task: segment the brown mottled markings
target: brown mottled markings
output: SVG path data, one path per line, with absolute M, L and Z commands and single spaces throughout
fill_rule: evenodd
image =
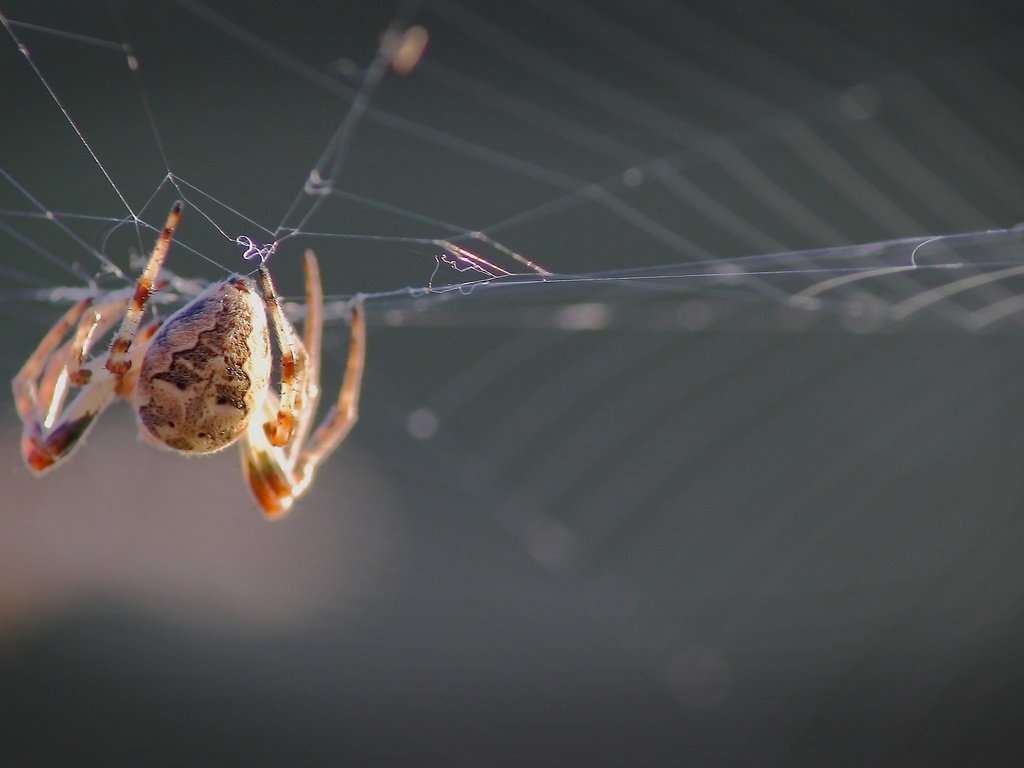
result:
M 233 313 L 224 308 L 215 309 L 216 323 L 213 328 L 198 332 L 194 347 L 172 351 L 169 370 L 153 375 L 153 379 L 166 381 L 183 391 L 187 390 L 203 383 L 216 388 L 218 404 L 230 403 L 246 413 L 245 396 L 251 385 L 250 377 L 245 373 L 244 367 L 248 359 L 247 341 L 253 329 L 251 319 L 244 313 Z M 210 361 L 218 357 L 224 360 L 226 376 L 216 376 L 209 368 Z M 211 299 L 196 305 L 193 317 L 208 309 Z M 187 321 L 190 315 L 186 314 L 178 318 L 178 322 Z
M 167 321 L 158 333 L 147 353 L 137 390 L 137 411 L 141 424 L 159 441 L 174 449 L 193 452 L 207 452 L 219 449 L 233 442 L 245 427 L 249 413 L 264 393 L 253 390 L 265 388 L 270 363 L 253 373 L 253 357 L 260 359 L 259 345 L 266 346 L 262 357 L 269 359 L 269 343 L 261 304 L 256 302 L 245 278 L 230 278 L 193 302 Z
M 241 393 L 237 387 L 233 387 L 222 384 L 218 384 L 216 389 L 217 393 L 216 403 L 219 405 L 230 405 L 245 413 L 248 409 L 244 399 L 244 395 L 247 388 Z M 242 376 L 248 379 L 247 375 L 239 371 L 237 375 Z

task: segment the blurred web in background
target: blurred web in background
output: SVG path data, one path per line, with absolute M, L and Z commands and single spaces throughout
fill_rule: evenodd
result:
M 294 150 L 316 159 L 276 226 L 218 192 L 225 179 L 195 179 L 176 169 L 174 138 L 185 147 L 202 140 L 202 124 L 185 137 L 161 126 L 165 96 L 146 80 L 135 44 L 12 18 L 9 33 L 26 52 L 19 85 L 50 93 L 53 124 L 90 169 L 97 188 L 127 209 L 115 215 L 60 210 L 5 170 L 5 234 L 37 258 L 88 279 L 132 274 L 116 265 L 119 229 L 134 230 L 135 249 L 147 251 L 153 230 L 143 213 L 160 218 L 167 196 L 181 196 L 222 241 L 215 249 L 178 245 L 227 272 L 242 268 L 222 254 L 239 250 L 249 257 L 294 241 L 321 247 L 386 249 L 422 255 L 417 287 L 395 287 L 369 296 L 388 308 L 389 323 L 406 322 L 427 282 L 435 294 L 462 282 L 461 291 L 545 263 L 577 291 L 546 290 L 541 302 L 568 303 L 563 294 L 578 295 L 580 282 L 607 294 L 609 284 L 683 296 L 709 292 L 728 301 L 766 301 L 901 321 L 923 309 L 976 329 L 1014 317 L 1016 293 L 1002 284 L 1015 278 L 1017 231 L 986 233 L 1013 223 L 998 214 L 1020 210 L 1021 180 L 1010 138 L 1008 88 L 997 67 L 987 70 L 986 88 L 963 92 L 971 68 L 987 65 L 975 39 L 965 38 L 963 50 L 933 52 L 921 64 L 939 83 L 920 82 L 917 74 L 846 41 L 829 47 L 835 84 L 760 47 L 720 21 L 669 5 L 649 11 L 669 30 L 682 33 L 691 56 L 729 50 L 710 63 L 684 58 L 663 40 L 639 35 L 652 22 L 614 4 L 599 7 L 564 1 L 542 11 L 566 38 L 562 59 L 501 22 L 448 2 L 430 3 L 420 14 L 464 43 L 454 53 L 477 57 L 499 71 L 490 81 L 445 61 L 444 37 L 418 65 L 400 95 L 426 100 L 439 94 L 460 104 L 459 116 L 495 121 L 506 130 L 490 146 L 446 124 L 451 114 L 440 100 L 430 116 L 438 125 L 373 104 L 387 78 L 392 49 L 414 13 L 415 3 L 392 19 L 374 56 L 362 64 L 341 56 L 316 68 L 229 14 L 190 0 L 175 6 L 177 19 L 210 31 L 219 57 L 226 50 L 326 96 L 342 117 L 321 150 Z M 463 184 L 502 212 L 466 225 L 349 187 L 364 180 L 357 150 L 361 132 L 397 134 L 389 153 L 407 161 L 418 148 L 442 155 L 442 165 L 477 164 L 482 178 L 496 171 L 510 182 L 489 187 L 470 175 Z M 58 47 L 51 69 L 59 80 L 64 60 L 84 49 L 106 65 L 123 110 L 146 139 L 131 145 L 162 169 L 147 189 L 140 170 L 117 170 L 125 161 L 105 149 L 107 138 L 71 105 L 78 92 L 52 85 L 46 57 L 33 54 L 23 37 Z M 829 39 L 824 23 L 806 15 L 769 30 L 807 39 Z M 651 101 L 585 67 L 595 59 L 626 84 L 652 83 L 667 90 Z M 17 283 L 39 282 L 30 272 L 10 270 L 7 296 L 44 298 L 46 291 L 17 290 Z M 992 99 L 956 113 L 942 104 L 943 93 Z M 65 242 L 53 251 L 23 223 L 34 218 Z M 262 110 L 242 110 L 233 135 L 255 133 Z M 512 154 L 508 138 L 542 140 L 536 156 Z M 266 197 L 283 197 L 267 168 L 256 166 Z M 403 188 L 427 204 L 416 177 L 403 168 Z M 450 187 L 452 172 L 428 176 L 423 188 Z M 353 227 L 389 222 L 371 235 Z M 78 294 L 67 289 L 50 295 L 67 300 Z M 132 202 L 132 187 L 142 188 L 141 203 Z M 74 231 L 85 218 L 89 237 Z M 573 324 L 571 311 L 554 322 Z
M 182 195 L 190 208 L 167 266 L 180 278 L 167 296 L 180 298 L 225 273 L 247 268 L 237 237 L 261 247 L 280 240 L 271 262 L 281 286 L 298 296 L 297 255 L 304 246 L 318 250 L 338 318 L 354 293 L 366 293 L 371 327 L 368 392 L 358 438 L 392 477 L 422 490 L 422 498 L 464 494 L 502 523 L 545 568 L 596 583 L 598 612 L 652 619 L 642 642 L 658 648 L 675 697 L 697 709 L 718 706 L 762 655 L 779 659 L 795 646 L 865 664 L 873 638 L 943 622 L 935 581 L 997 597 L 957 608 L 964 626 L 983 625 L 1014 592 L 1002 579 L 1021 537 L 1009 520 L 1021 493 L 1008 479 L 1023 359 L 1014 349 L 1024 312 L 1021 214 L 1024 192 L 1019 19 L 1008 5 L 931 4 L 926 16 L 907 6 L 578 2 L 465 4 L 441 0 L 401 9 L 351 8 L 342 19 L 314 6 L 255 14 L 246 4 L 185 1 L 154 6 L 150 18 L 127 7 L 87 16 L 68 8 L 3 7 L 18 37 L 109 175 L 108 182 L 12 41 L 0 63 L 21 123 L 0 152 L 0 224 L 5 310 L 23 337 L 3 357 L 12 372 L 64 300 L 94 290 L 130 289 L 129 251 L 145 251 L 171 200 Z M 431 34 L 424 57 L 406 77 L 388 73 L 378 34 L 417 23 Z M 338 366 L 346 332 L 337 323 L 329 363 Z M 791 634 L 772 623 L 776 612 L 808 630 Z M 433 520 L 452 536 L 460 522 Z M 980 551 L 988 571 L 969 568 Z

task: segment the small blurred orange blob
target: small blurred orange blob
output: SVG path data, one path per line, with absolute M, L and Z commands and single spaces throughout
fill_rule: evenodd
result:
M 391 61 L 391 66 L 394 72 L 400 75 L 407 75 L 416 67 L 424 52 L 429 39 L 429 34 L 423 26 L 416 25 L 409 28 L 403 33 L 395 46 Z

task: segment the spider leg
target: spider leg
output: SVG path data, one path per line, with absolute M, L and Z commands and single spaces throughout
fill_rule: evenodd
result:
M 171 208 L 162 231 L 153 249 L 151 256 L 137 282 L 134 295 L 126 311 L 120 328 L 112 341 L 109 354 L 105 366 L 114 376 L 124 376 L 132 365 L 128 353 L 139 327 L 146 304 L 154 291 L 156 278 L 165 259 L 175 230 L 180 220 L 183 204 L 179 200 Z
M 26 465 L 37 474 L 44 472 L 69 455 L 80 442 L 100 412 L 119 394 L 119 379 L 111 375 L 96 361 L 86 362 L 92 343 L 114 327 L 124 311 L 126 302 L 119 301 L 96 305 L 86 299 L 71 307 L 44 337 L 35 351 L 12 382 L 16 407 L 23 424 L 21 451 Z M 64 404 L 72 387 L 82 389 L 65 409 Z M 142 335 L 147 341 L 156 329 L 147 326 Z M 140 357 L 146 347 L 139 345 L 132 357 Z M 71 332 L 71 340 L 60 343 Z
M 317 427 L 306 447 L 306 439 L 311 429 L 319 391 L 319 358 L 321 354 L 324 297 L 315 256 L 308 250 L 305 255 L 306 317 L 303 326 L 303 343 L 295 347 L 304 350 L 305 383 L 298 381 L 298 404 L 290 443 L 281 446 L 273 442 L 273 428 L 285 409 L 284 398 L 289 390 L 284 380 L 282 399 L 269 392 L 263 404 L 264 423 L 254 420 L 242 440 L 242 468 L 258 504 L 268 518 L 281 518 L 309 487 L 316 469 L 336 448 L 352 428 L 358 416 L 358 404 L 367 350 L 367 331 L 362 305 L 358 303 L 352 308 L 351 329 L 345 374 L 337 400 L 322 424 Z M 292 330 L 285 320 L 282 325 L 286 332 Z M 274 305 L 267 302 L 273 318 Z
M 44 372 L 54 352 L 71 329 L 77 326 L 83 316 L 92 303 L 91 299 L 85 299 L 70 307 L 44 336 L 34 351 L 13 379 L 12 388 L 17 413 L 23 423 L 38 422 L 42 417 L 39 408 L 38 384 L 40 375 Z
M 98 414 L 111 401 L 114 391 L 114 379 L 103 377 L 93 383 L 87 384 L 66 410 L 62 408 L 67 392 L 68 363 L 74 366 L 79 380 L 83 379 L 80 359 L 84 357 L 94 327 L 98 320 L 97 312 L 88 299 L 71 307 L 44 337 L 37 348 L 13 380 L 12 385 L 17 410 L 23 424 L 21 451 L 26 465 L 37 474 L 48 469 L 73 450 Z M 71 342 L 61 346 L 61 342 L 72 329 L 74 334 Z
M 316 412 L 320 394 L 319 384 L 322 338 L 322 318 L 323 296 L 319 268 L 315 254 L 311 249 L 307 249 L 304 255 L 303 267 L 305 282 L 306 300 L 305 304 L 306 314 L 303 323 L 303 342 L 306 352 L 306 377 L 305 400 L 297 405 L 297 416 L 295 426 L 289 446 L 289 458 L 293 459 L 304 444 L 310 432 Z
M 296 462 L 296 475 L 302 479 L 303 487 L 308 486 L 317 467 L 347 436 L 358 420 L 358 409 L 365 363 L 366 347 L 365 317 L 361 303 L 357 303 L 352 307 L 350 341 L 345 373 L 336 404 L 332 407 L 323 421 L 313 434 L 309 447 L 301 450 Z
M 40 474 L 68 456 L 80 442 L 94 422 L 96 417 L 109 405 L 115 394 L 115 378 L 107 376 L 98 378 L 86 385 L 70 404 L 60 415 L 60 419 L 50 429 L 45 429 L 38 421 L 26 422 L 23 427 L 21 446 L 22 456 L 27 466 L 36 474 Z
M 94 341 L 106 335 L 122 317 L 127 301 L 116 301 L 93 306 L 82 316 L 71 339 L 50 356 L 38 384 L 37 400 L 49 404 L 43 422 L 44 427 L 49 427 L 54 421 L 62 408 L 70 387 L 82 387 L 90 381 L 93 372 L 85 363 Z
M 51 412 L 55 403 L 61 400 L 58 392 L 68 385 L 81 386 L 88 381 L 89 372 L 83 369 L 83 363 L 99 318 L 99 310 L 94 309 L 84 314 L 76 326 L 73 337 L 55 352 L 51 354 L 43 372 L 39 378 L 38 397 L 41 402 L 49 402 Z
M 290 462 L 284 449 L 271 444 L 264 426 L 268 421 L 254 419 L 240 442 L 243 473 L 258 504 L 267 519 L 280 518 L 288 512 L 296 496 Z M 277 396 L 269 392 L 264 407 L 264 419 L 273 419 L 279 407 Z
M 289 510 L 295 500 L 309 488 L 318 465 L 339 445 L 357 421 L 359 398 L 365 359 L 365 324 L 361 304 L 353 308 L 351 337 L 346 371 L 337 402 L 313 435 L 308 449 L 299 441 L 287 449 L 274 446 L 266 430 L 254 421 L 241 442 L 243 472 L 258 503 L 268 518 L 279 518 Z M 270 393 L 264 406 L 266 417 L 271 418 L 280 409 L 276 397 Z M 312 420 L 313 408 L 309 408 L 301 415 L 300 422 Z M 307 318 L 307 322 L 320 319 L 311 314 Z
M 307 380 L 307 353 L 303 344 L 298 338 L 292 325 L 283 312 L 278 294 L 274 286 L 268 269 L 261 264 L 258 271 L 259 282 L 275 333 L 281 357 L 281 395 L 276 414 L 264 424 L 267 437 L 273 446 L 282 447 L 290 442 L 297 419 L 306 398 Z

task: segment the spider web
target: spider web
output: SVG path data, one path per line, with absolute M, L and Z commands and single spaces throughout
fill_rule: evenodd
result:
M 96 177 L 92 194 L 113 199 L 114 215 L 63 206 L 37 151 L 11 155 L 5 170 L 5 235 L 37 257 L 85 280 L 93 291 L 130 278 L 120 234 L 145 253 L 170 198 L 186 199 L 194 232 L 178 241 L 194 258 L 181 272 L 244 270 L 233 254 L 331 247 L 330 261 L 377 273 L 366 293 L 372 306 L 422 309 L 422 293 L 524 282 L 502 278 L 534 261 L 575 283 L 621 284 L 684 294 L 719 293 L 717 283 L 730 283 L 735 298 L 766 301 L 835 310 L 876 298 L 880 314 L 899 322 L 924 307 L 971 329 L 1018 318 L 1011 285 L 1018 231 L 987 232 L 1013 224 L 1023 196 L 1012 144 L 996 143 L 1012 118 L 999 61 L 991 70 L 989 99 L 970 111 L 990 116 L 982 127 L 945 107 L 940 97 L 971 82 L 969 66 L 985 67 L 970 39 L 953 65 L 945 49 L 914 65 L 940 68 L 937 84 L 922 82 L 906 60 L 868 59 L 854 44 L 826 72 L 799 68 L 716 21 L 681 9 L 662 8 L 670 27 L 704 56 L 709 42 L 689 39 L 698 29 L 717 45 L 731 41 L 736 53 L 712 64 L 689 60 L 658 39 L 640 37 L 621 10 L 564 3 L 545 11 L 570 38 L 577 61 L 546 51 L 544 37 L 456 3 L 435 3 L 420 11 L 435 37 L 430 53 L 408 79 L 387 74 L 387 54 L 363 28 L 350 48 L 312 36 L 299 17 L 287 25 L 264 18 L 262 27 L 301 30 L 307 58 L 324 45 L 350 52 L 313 66 L 264 29 L 248 27 L 225 9 L 184 1 L 159 11 L 167 32 L 150 41 L 153 23 L 133 24 L 151 61 L 140 69 L 139 44 L 108 35 L 130 23 L 117 14 L 62 27 L 14 19 L 9 65 L 24 96 L 64 142 L 44 151 L 74 165 L 63 174 Z M 327 143 L 294 136 L 295 154 L 309 156 L 299 173 L 291 153 L 267 149 L 261 137 L 288 125 L 293 110 L 281 90 L 301 87 L 300 102 Z M 119 130 L 111 136 L 91 91 L 58 80 L 92 65 Z M 245 71 L 267 81 L 267 91 L 247 101 L 229 78 Z M 417 8 L 413 5 L 376 23 L 395 32 L 408 26 Z M 633 85 L 622 59 L 653 94 L 647 101 L 615 80 Z M 25 220 L 36 218 L 60 245 L 52 250 Z M 8 284 L 51 281 L 11 269 Z M 805 33 L 826 32 L 821 20 L 802 17 Z M 8 289 L 7 296 L 46 299 L 46 293 Z M 757 88 L 760 74 L 769 73 L 778 93 Z M 481 62 L 494 71 L 491 79 L 470 76 Z M 566 303 L 564 290 L 551 289 L 545 302 Z M 888 306 L 925 292 L 927 297 L 899 308 Z M 215 89 L 197 73 L 218 71 Z M 673 100 L 690 97 L 684 116 Z M 727 73 L 739 67 L 754 83 Z M 514 154 L 515 143 L 538 151 Z M 444 207 L 466 213 L 442 218 Z M 847 58 L 861 67 L 852 79 Z M 30 54 L 17 62 L 17 44 Z M 221 164 L 208 173 L 211 154 Z
M 114 593 L 174 606 L 196 624 L 196 604 L 248 619 L 245 625 L 302 625 L 327 605 L 360 605 L 396 591 L 405 610 L 423 598 L 396 586 L 440 552 L 459 552 L 439 579 L 449 586 L 478 579 L 481 599 L 490 600 L 512 550 L 562 578 L 558 587 L 580 600 L 579 621 L 622 623 L 611 642 L 667 689 L 685 712 L 717 712 L 722 731 L 748 731 L 759 755 L 797 745 L 814 754 L 816 725 L 848 736 L 837 724 L 879 687 L 888 664 L 906 665 L 909 682 L 892 715 L 917 716 L 937 730 L 958 710 L 956 673 L 936 673 L 949 659 L 969 669 L 983 643 L 1012 643 L 1019 623 L 1003 606 L 1020 596 L 1012 566 L 1017 544 L 1024 204 L 1017 11 L 999 6 L 573 2 L 306 5 L 258 10 L 247 2 L 121 4 L 89 13 L 72 4 L 4 6 L 9 45 L 0 45 L 9 130 L 0 151 L 0 245 L 11 345 L 4 350 L 11 374 L 59 311 L 59 304 L 130 285 L 172 200 L 185 199 L 185 218 L 167 265 L 176 278 L 163 298 L 178 303 L 211 280 L 253 267 L 242 255 L 275 244 L 269 260 L 280 288 L 301 297 L 298 256 L 310 246 L 318 252 L 330 296 L 324 389 L 330 393 L 343 360 L 350 298 L 364 295 L 371 332 L 363 421 L 287 526 L 247 535 L 230 567 L 151 516 L 119 539 L 127 549 L 161 531 L 192 567 L 155 566 L 152 549 L 113 558 L 95 534 L 78 528 L 90 565 L 57 569 L 60 586 L 22 600 L 34 610 L 84 579 Z M 138 461 L 110 432 L 17 498 L 54 508 L 53 525 L 66 526 L 68 499 L 109 498 L 100 479 L 112 460 Z M 215 542 L 253 516 L 232 461 L 211 460 L 211 470 L 154 455 L 139 466 L 173 484 L 197 483 L 212 508 L 240 510 L 216 523 L 175 509 Z M 266 580 L 249 591 L 236 574 L 257 572 L 281 545 L 303 553 L 302 562 L 343 561 L 268 590 Z M 423 57 L 408 75 L 394 73 L 380 37 L 421 23 L 431 37 Z M 738 702 L 789 673 L 803 687 L 777 718 L 751 717 Z M 545 632 L 569 614 L 522 597 Z M 55 545 L 48 561 L 81 562 L 83 545 Z M 963 640 L 945 625 L 990 626 L 980 639 Z M 46 536 L 33 528 L 12 532 L 15 551 Z M 693 743 L 740 759 L 712 733 Z M 937 638 L 915 667 L 918 631 Z M 139 494 L 152 480 L 121 480 Z

